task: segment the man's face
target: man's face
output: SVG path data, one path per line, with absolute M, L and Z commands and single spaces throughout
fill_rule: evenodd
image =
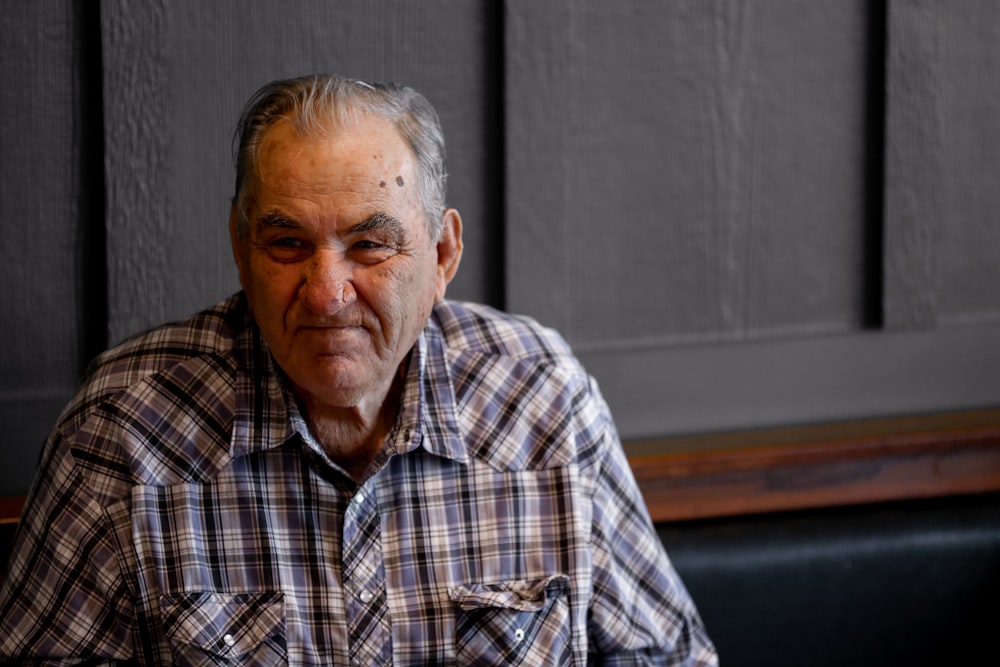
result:
M 275 358 L 303 400 L 332 407 L 349 408 L 382 401 L 400 365 L 415 342 L 457 266 L 461 248 L 459 219 L 452 209 L 445 214 L 445 229 L 439 244 L 431 238 L 419 195 L 415 157 L 389 120 L 367 115 L 350 131 L 332 130 L 317 137 L 298 136 L 289 122 L 280 121 L 266 131 L 260 146 L 259 170 L 249 211 L 247 237 L 239 240 L 235 233 L 235 217 L 230 220 L 234 254 L 253 315 Z

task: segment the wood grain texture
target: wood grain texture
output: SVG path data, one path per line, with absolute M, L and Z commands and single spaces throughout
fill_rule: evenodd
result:
M 631 464 L 654 521 L 673 521 L 928 497 L 1000 491 L 1000 421 L 986 425 L 909 433 L 893 433 L 823 441 L 632 458 Z
M 101 30 L 105 64 L 104 77 L 107 254 L 108 258 L 108 334 L 111 345 L 166 319 L 172 314 L 173 291 L 167 279 L 171 271 L 187 271 L 195 267 L 172 266 L 170 249 L 175 220 L 167 175 L 169 145 L 167 132 L 169 117 L 166 101 L 169 97 L 164 50 L 168 16 L 164 2 L 157 0 L 142 4 L 111 0 L 101 4 Z
M 0 401 L 13 400 L 25 393 L 72 385 L 81 365 L 78 279 L 87 221 L 81 219 L 79 205 L 81 173 L 80 151 L 81 115 L 76 103 L 78 90 L 75 49 L 77 22 L 71 1 L 49 0 L 35 3 L 14 3 L 5 7 L 0 25 L 0 78 L 3 82 L 5 103 L 0 110 L 0 221 L 3 227 L 0 260 Z M 13 435 L 16 424 L 1 424 L 4 433 Z
M 865 204 L 867 27 L 866 3 L 755 3 L 739 2 L 603 3 L 507 1 L 508 306 L 559 328 L 578 349 L 723 340 L 854 331 L 863 325 L 865 290 L 871 277 L 865 275 Z
M 946 88 L 943 54 L 945 44 L 944 25 L 941 19 L 945 3 L 934 0 L 894 0 L 889 3 L 888 22 L 885 217 L 885 282 L 884 313 L 886 325 L 891 328 L 931 328 L 936 324 L 940 281 L 939 250 L 947 213 L 945 197 L 943 100 Z
M 100 200 L 100 154 L 91 150 L 100 140 L 101 127 L 91 125 L 85 102 L 100 104 L 100 89 L 83 76 L 88 61 L 87 7 L 69 0 L 5 3 L 0 21 L 0 76 L 4 89 L 4 103 L 0 112 L 0 267 L 0 495 L 24 493 L 32 481 L 40 447 L 90 356 L 103 344 L 103 279 L 98 281 L 96 296 L 89 275 L 91 268 L 103 264 L 103 254 L 91 252 L 103 240 L 102 221 L 93 215 Z
M 0 113 L 0 198 L 5 229 L 0 251 L 0 362 L 1 494 L 24 486 L 56 401 L 68 397 L 84 361 L 101 345 L 208 305 L 237 287 L 225 227 L 231 184 L 230 131 L 244 100 L 265 80 L 319 70 L 415 85 L 439 108 L 449 145 L 451 196 L 466 222 L 466 257 L 451 294 L 529 313 L 563 330 L 600 382 L 625 438 L 649 438 L 1000 405 L 1000 261 L 1000 187 L 1000 4 L 990 1 L 899 0 L 817 3 L 812 0 L 679 0 L 667 2 L 401 0 L 154 2 L 40 0 L 10 4 L 0 18 L 0 72 L 11 101 Z M 104 71 L 89 79 L 80 72 L 94 44 Z M 873 326 L 871 295 L 881 297 L 888 331 Z M 885 179 L 871 173 L 885 151 Z
M 711 435 L 699 439 L 716 442 L 710 445 L 686 442 L 678 452 L 665 454 L 632 454 L 629 461 L 654 522 L 668 522 L 929 497 L 1000 491 L 1000 410 L 930 415 L 912 418 L 826 424 L 812 427 Z M 0 497 L 0 524 L 16 522 L 25 498 L 21 496 Z M 671 448 L 670 444 L 631 443 L 633 451 Z
M 885 317 L 888 328 L 919 329 L 1000 321 L 1000 263 L 995 259 L 1000 237 L 997 213 L 1000 208 L 1000 188 L 995 187 L 1000 170 L 1000 60 L 996 47 L 1000 34 L 1000 7 L 989 1 L 954 3 L 930 0 L 894 0 L 889 3 L 888 24 L 885 225 Z
M 946 212 L 941 237 L 938 265 L 940 280 L 937 297 L 937 319 L 941 326 L 957 326 L 1000 321 L 1000 259 L 1000 129 L 1000 18 L 1000 4 L 989 0 L 941 4 L 939 20 L 945 24 L 945 45 L 943 52 L 944 89 L 942 95 L 944 126 L 944 180 L 937 186 L 943 189 Z
M 104 3 L 108 158 L 113 306 L 110 325 L 114 339 L 207 306 L 238 288 L 226 227 L 233 180 L 230 134 L 245 101 L 260 86 L 273 79 L 322 71 L 371 80 L 401 82 L 422 91 L 438 108 L 449 144 L 450 201 L 464 213 L 466 225 L 466 261 L 452 291 L 453 296 L 497 302 L 500 297 L 496 277 L 500 188 L 493 178 L 501 159 L 495 152 L 501 120 L 497 102 L 502 92 L 490 68 L 495 67 L 487 50 L 498 41 L 500 26 L 490 21 L 495 12 L 482 4 L 442 0 L 422 2 L 325 2 L 305 0 L 284 3 L 224 1 L 209 3 L 188 0 L 168 3 Z

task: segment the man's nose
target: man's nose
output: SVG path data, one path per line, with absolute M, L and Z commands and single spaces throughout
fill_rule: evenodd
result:
M 337 251 L 324 249 L 316 252 L 307 266 L 299 295 L 305 306 L 316 315 L 332 315 L 356 300 L 356 294 L 353 284 L 353 273 L 350 261 Z

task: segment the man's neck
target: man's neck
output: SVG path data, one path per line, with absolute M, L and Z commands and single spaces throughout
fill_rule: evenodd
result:
M 313 400 L 308 396 L 300 396 L 300 407 L 310 433 L 323 448 L 332 461 L 338 464 L 354 481 L 361 481 L 372 461 L 378 456 L 394 426 L 398 416 L 405 377 L 405 360 L 400 372 L 395 374 L 386 391 L 381 393 L 381 397 L 356 406 L 344 407 L 330 406 Z

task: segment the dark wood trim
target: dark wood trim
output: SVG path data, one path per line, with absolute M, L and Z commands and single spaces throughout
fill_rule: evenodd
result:
M 854 433 L 847 437 L 813 441 L 688 451 L 631 457 L 633 469 L 654 521 L 673 521 L 894 500 L 1000 491 L 1000 421 L 983 425 L 983 417 L 997 416 L 992 412 L 970 414 L 967 419 L 947 419 L 938 423 L 967 422 L 963 425 L 918 431 L 903 428 L 895 432 L 884 432 L 884 424 L 874 424 L 870 434 L 858 434 L 858 424 L 843 426 Z
M 22 496 L 7 496 L 5 497 L 0 497 L 0 525 L 15 523 L 19 521 L 20 515 L 26 498 Z
M 928 497 L 1000 491 L 1000 410 L 994 410 L 930 416 L 720 434 L 627 443 L 633 470 L 654 522 L 674 521 Z M 0 525 L 18 522 L 25 498 L 20 496 L 0 497 Z

